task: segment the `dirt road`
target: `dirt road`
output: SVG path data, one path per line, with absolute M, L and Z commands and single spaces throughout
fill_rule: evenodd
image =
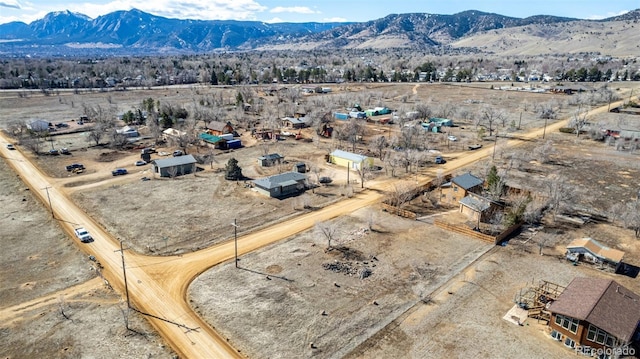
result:
M 154 277 L 149 274 L 149 268 L 161 268 L 172 262 L 177 262 L 180 258 L 165 258 L 143 257 L 131 252 L 126 252 L 127 281 L 130 300 L 134 307 L 141 311 L 169 321 L 165 321 L 148 317 L 151 323 L 181 357 L 193 358 L 240 357 L 239 353 L 193 312 L 186 302 L 185 294 L 166 286 L 164 277 L 176 272 L 160 270 L 155 271 L 161 275 Z M 1 154 L 36 195 L 47 205 L 51 204 L 52 212 L 62 227 L 77 243 L 82 250 L 95 256 L 104 267 L 103 275 L 118 292 L 125 293 L 122 261 L 118 239 L 114 238 L 86 213 L 78 207 L 61 191 L 50 183 L 40 171 L 18 150 L 10 151 L 3 145 Z M 85 244 L 76 239 L 73 234 L 73 227 L 84 226 L 94 238 L 94 242 Z M 11 142 L 3 133 L 0 137 L 4 142 Z
M 241 357 L 241 353 L 196 315 L 188 303 L 187 290 L 193 279 L 209 268 L 234 257 L 234 241 L 231 240 L 206 249 L 181 256 L 165 257 L 148 257 L 125 251 L 128 292 L 132 305 L 139 310 L 165 320 L 149 317 L 150 322 L 181 357 L 194 358 Z M 95 239 L 94 243 L 84 244 L 74 239 L 82 250 L 95 256 L 104 267 L 103 273 L 112 286 L 121 293 L 125 293 L 119 239 L 115 238 L 72 202 L 65 192 L 55 186 L 19 151 L 8 151 L 3 143 L 0 153 L 36 195 L 47 205 L 51 204 L 52 212 L 63 228 L 73 239 L 73 227 L 85 226 Z M 378 202 L 394 180 L 366 183 L 369 189 L 339 203 L 291 219 L 286 222 L 240 237 L 237 242 L 239 256 L 313 227 L 315 223 L 337 217 Z M 424 185 L 434 177 L 437 168 L 449 173 L 492 154 L 494 149 L 490 146 L 451 160 L 442 166 L 424 171 L 416 180 Z M 514 146 L 528 140 L 542 137 L 543 129 L 539 128 L 507 142 L 507 146 Z M 555 131 L 566 124 L 566 119 L 547 126 L 546 132 Z M 7 143 L 11 141 L 4 134 L 0 134 L 0 141 Z M 595 113 L 606 111 L 607 105 L 590 112 Z

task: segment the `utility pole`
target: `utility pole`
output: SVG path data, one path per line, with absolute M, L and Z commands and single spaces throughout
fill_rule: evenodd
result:
M 517 129 L 520 130 L 521 126 L 522 114 L 522 112 L 520 112 L 519 120 Z
M 53 219 L 55 219 L 54 211 L 53 210 L 51 201 L 48 189 L 52 187 L 47 186 L 47 187 L 44 188 L 47 194 L 48 201 L 50 208 L 51 214 Z
M 123 274 L 125 287 L 125 291 L 127 303 L 127 308 L 131 308 L 129 295 L 128 288 L 127 278 L 126 273 L 126 269 L 124 256 L 123 241 L 120 241 L 120 249 L 122 261 Z
M 495 158 L 497 144 L 498 136 L 496 132 L 496 136 L 493 149 L 492 160 L 496 159 Z
M 235 267 L 238 268 L 238 255 L 237 236 L 237 221 L 234 217 L 234 222 L 231 224 L 234 228 L 234 240 L 235 258 Z
M 350 170 L 351 162 L 346 162 L 348 163 L 347 168 L 347 188 L 349 185 L 349 174 Z

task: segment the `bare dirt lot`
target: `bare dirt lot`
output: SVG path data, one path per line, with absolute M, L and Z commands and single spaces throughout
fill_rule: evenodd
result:
M 4 358 L 76 358 L 80 357 L 103 358 L 119 357 L 125 353 L 129 357 L 170 357 L 171 352 L 143 318 L 133 312 L 130 317 L 130 327 L 143 335 L 138 335 L 125 329 L 120 297 L 104 284 L 96 274 L 96 264 L 88 259 L 61 230 L 43 205 L 36 200 L 4 162 L 0 160 L 0 215 L 2 219 L 2 232 L 0 240 L 3 249 L 0 254 L 0 335 L 1 339 L 0 356 Z
M 426 296 L 455 272 L 489 249 L 491 245 L 450 234 L 425 223 L 401 219 L 370 207 L 334 221 L 340 233 L 332 243 L 334 249 L 327 251 L 327 241 L 310 231 L 268 248 L 242 257 L 239 263 L 241 269 L 236 269 L 232 263 L 216 267 L 200 277 L 192 284 L 191 295 L 193 305 L 211 324 L 227 336 L 232 338 L 252 357 L 288 358 L 295 357 L 340 357 Z M 370 270 L 370 276 L 360 279 L 364 268 Z M 373 231 L 368 230 L 367 223 L 373 215 Z M 316 349 L 309 347 L 312 341 Z
M 238 271 L 230 263 L 211 269 L 194 282 L 190 296 L 194 309 L 249 357 L 515 357 L 563 357 L 568 353 L 544 336 L 541 328 L 532 324 L 519 328 L 500 319 L 513 304 L 513 294 L 531 279 L 546 279 L 566 285 L 574 275 L 607 275 L 639 293 L 638 280 L 601 273 L 585 267 L 574 267 L 555 257 L 571 239 L 587 235 L 627 252 L 630 263 L 639 265 L 638 243 L 627 230 L 603 224 L 590 224 L 580 229 L 545 223 L 546 256 L 539 257 L 535 240 L 519 246 L 516 238 L 505 248 L 494 249 L 458 278 L 447 281 L 492 246 L 442 231 L 428 223 L 403 220 L 371 207 L 336 220 L 342 231 L 331 252 L 312 230 L 242 257 Z M 344 170 L 323 163 L 322 157 L 337 144 L 328 140 L 317 143 L 288 140 L 243 148 L 233 152 L 217 152 L 217 162 L 194 175 L 140 182 L 141 177 L 150 175 L 146 167 L 134 167 L 140 151 L 116 151 L 100 147 L 85 148 L 88 143 L 83 134 L 55 136 L 53 146 L 71 148 L 72 156 L 40 156 L 34 161 L 106 229 L 140 253 L 177 254 L 205 247 L 233 237 L 232 221 L 237 218 L 240 234 L 271 224 L 285 225 L 288 217 L 337 201 L 346 195 Z M 139 317 L 133 317 L 133 328 L 147 335 L 126 336 L 117 297 L 97 282 L 64 297 L 72 321 L 62 317 L 57 292 L 95 276 L 90 263 L 47 218 L 47 208 L 26 195 L 6 167 L 0 169 L 8 177 L 0 179 L 3 184 L 4 217 L 15 223 L 0 228 L 1 241 L 10 241 L 14 252 L 4 253 L 1 285 L 2 315 L 12 315 L 12 324 L 0 328 L 11 345 L 6 357 L 41 356 L 56 357 L 142 355 L 166 356 L 170 353 Z M 371 84 L 339 87 L 332 95 L 346 106 L 356 101 L 399 108 L 425 102 L 435 108 L 461 105 L 453 118 L 460 125 L 451 129 L 461 140 L 448 144 L 443 134 L 435 134 L 437 149 L 452 157 L 465 155 L 466 145 L 477 141 L 477 131 L 464 113 L 487 103 L 507 111 L 509 118 L 500 135 L 519 133 L 505 129 L 515 120 L 523 130 L 544 125 L 532 109 L 534 103 L 563 102 L 568 96 L 492 90 L 489 84 L 467 86 Z M 578 204 L 600 211 L 612 202 L 633 197 L 639 185 L 637 155 L 616 151 L 605 144 L 561 134 L 547 134 L 557 150 L 549 166 L 530 161 L 509 177 L 532 185 L 552 172 L 561 172 L 584 194 L 592 194 Z M 48 118 L 54 122 L 79 117 L 83 101 L 127 110 L 149 96 L 187 105 L 210 88 L 175 88 L 162 90 L 19 97 L 2 93 L 0 107 L 15 110 L 0 114 L 2 127 L 14 119 Z M 224 181 L 221 170 L 228 159 L 236 156 L 246 176 L 256 178 L 278 172 L 285 168 L 263 169 L 256 165 L 256 158 L 267 151 L 284 154 L 290 165 L 300 160 L 316 166 L 320 174 L 335 178 L 334 184 L 286 200 L 266 199 L 240 183 Z M 88 170 L 80 175 L 68 174 L 63 167 L 72 162 L 82 162 Z M 23 348 L 26 335 L 45 338 L 29 352 Z M 497 163 L 507 166 L 511 150 L 497 151 Z M 384 134 L 399 130 L 399 126 L 368 125 Z M 31 301 L 44 303 L 16 312 L 10 307 Z M 131 174 L 112 178 L 111 169 L 125 166 Z M 565 104 L 558 107 L 559 118 L 567 116 L 575 109 Z M 25 239 L 46 236 L 37 246 Z M 485 161 L 473 169 L 486 174 Z M 541 140 L 522 147 L 530 152 Z M 373 217 L 373 231 L 363 231 Z M 111 322 L 107 330 L 93 324 Z M 244 128 L 242 142 L 251 143 Z M 234 89 L 222 89 L 232 99 Z M 105 152 L 111 161 L 100 161 Z

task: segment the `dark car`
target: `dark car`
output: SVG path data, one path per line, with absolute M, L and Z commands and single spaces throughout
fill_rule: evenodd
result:
M 84 169 L 84 165 L 83 165 L 79 163 L 74 163 L 70 165 L 68 165 L 67 164 L 66 169 L 69 173 L 70 172 L 76 169 Z
M 128 173 L 126 169 L 122 168 L 118 168 L 118 169 L 112 171 L 112 175 L 115 176 L 122 175 L 126 175 Z
M 184 155 L 182 154 L 184 153 L 180 150 L 177 150 L 173 152 L 173 157 L 176 157 Z

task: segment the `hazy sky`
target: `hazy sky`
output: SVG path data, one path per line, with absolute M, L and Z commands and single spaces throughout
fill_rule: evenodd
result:
M 0 0 L 0 23 L 15 21 L 31 22 L 42 17 L 49 12 L 67 10 L 81 13 L 93 18 L 118 10 L 128 10 L 136 8 L 149 13 L 170 18 L 255 20 L 269 22 L 300 22 L 365 21 L 377 19 L 393 13 L 406 13 L 415 12 L 437 14 L 452 14 L 467 10 L 477 10 L 521 18 L 533 15 L 551 15 L 585 19 L 596 19 L 618 15 L 627 11 L 640 8 L 640 0 L 529 0 L 394 0 L 176 0 L 96 0 L 92 1 L 80 0 Z

